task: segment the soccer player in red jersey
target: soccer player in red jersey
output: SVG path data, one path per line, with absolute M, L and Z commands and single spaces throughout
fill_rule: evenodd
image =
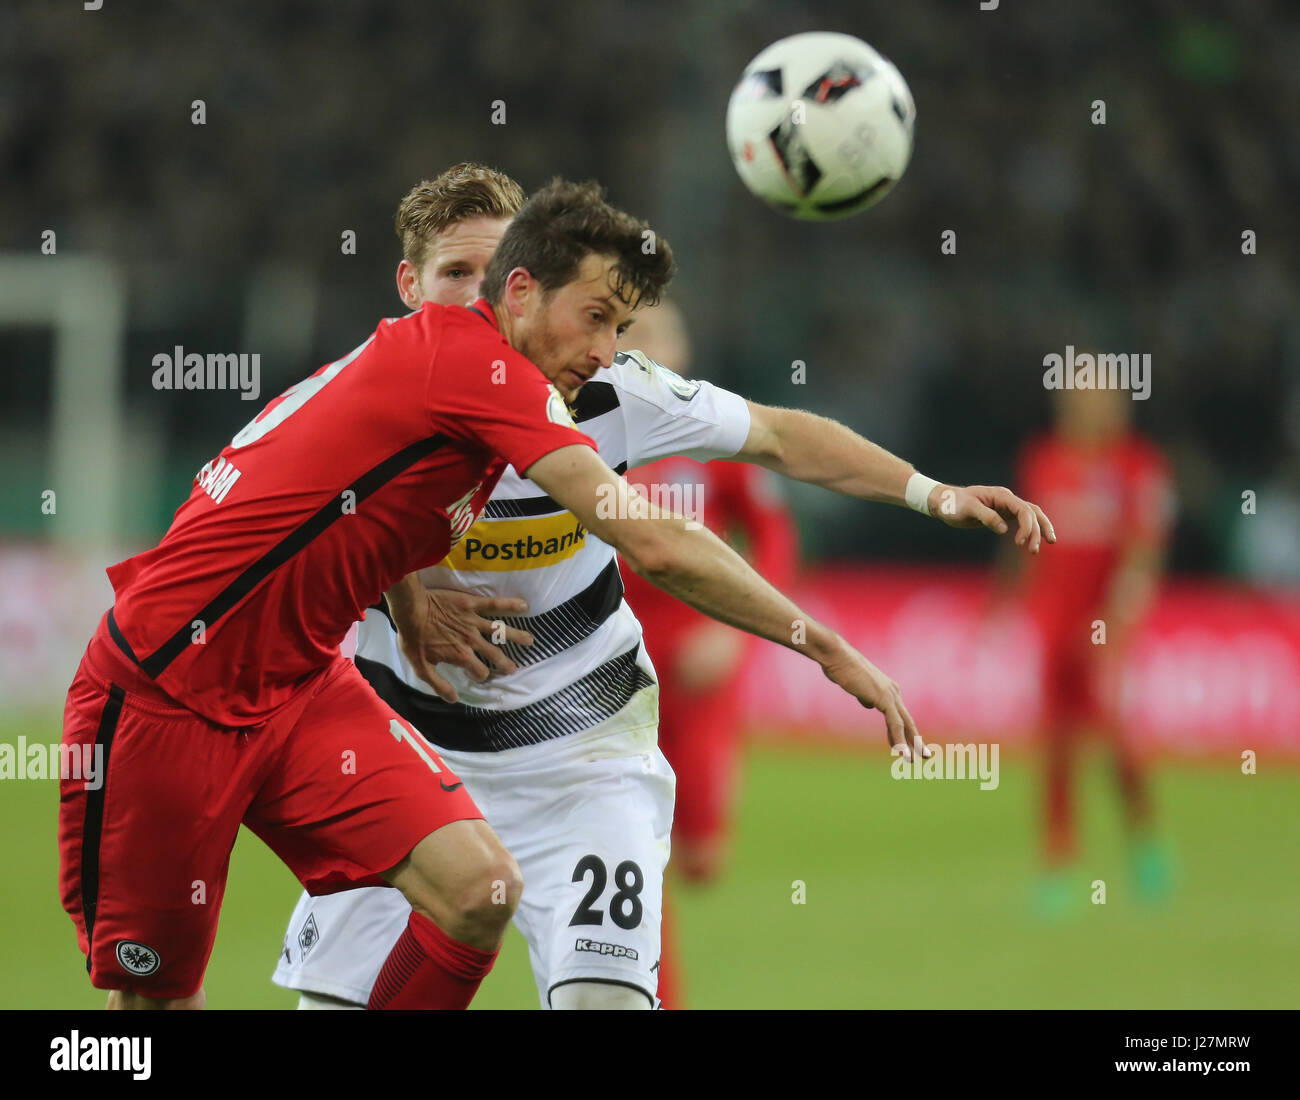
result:
M 917 732 L 894 682 L 765 582 L 715 536 L 637 499 L 572 424 L 563 401 L 610 361 L 636 306 L 655 302 L 673 267 L 666 241 L 644 250 L 649 228 L 605 204 L 597 187 L 557 181 L 531 199 L 507 229 L 482 285 L 483 297 L 468 309 L 427 304 L 407 317 L 385 321 L 361 346 L 272 401 L 200 474 L 160 545 L 108 570 L 117 598 L 87 648 L 65 708 L 64 742 L 102 749 L 105 779 L 97 791 L 64 780 L 60 806 L 61 893 L 96 987 L 109 989 L 109 1007 L 198 1007 L 235 834 L 242 820 L 315 892 L 386 880 L 408 897 L 413 913 L 374 985 L 371 1007 L 465 1007 L 490 967 L 523 887 L 516 866 L 456 777 L 338 653 L 348 629 L 385 590 L 395 612 L 411 594 L 401 579 L 442 559 L 477 517 L 508 462 L 622 554 L 629 565 L 713 616 L 810 655 L 833 682 L 885 716 L 890 744 L 913 743 Z M 1018 521 L 1022 544 L 1038 549 L 1041 513 L 1004 490 L 954 489 L 963 501 L 957 522 L 1008 529 L 997 508 Z M 798 645 L 790 627 L 797 619 L 807 626 Z
M 754 639 L 701 615 L 630 573 L 625 582 L 626 597 L 637 613 L 660 680 L 660 745 L 678 778 L 673 825 L 671 869 L 690 882 L 703 883 L 714 879 L 724 863 L 740 748 L 743 702 L 738 685 Z M 758 572 L 782 590 L 793 580 L 798 538 L 789 510 L 771 484 L 773 474 L 749 463 L 718 461 L 703 463 L 681 457 L 670 457 L 629 472 L 627 479 L 645 495 L 683 501 L 680 508 L 731 542 L 738 538 L 748 559 Z M 636 344 L 648 357 L 689 378 L 690 346 L 683 320 L 674 303 L 664 300 L 637 318 Z M 685 993 L 665 894 L 659 974 L 659 997 L 665 1009 L 685 1007 Z
M 1152 811 L 1140 751 L 1120 734 L 1117 711 L 1121 672 L 1128 649 L 1157 592 L 1172 515 L 1172 484 L 1168 466 L 1157 446 L 1131 429 L 1132 400 L 1127 390 L 1058 390 L 1053 431 L 1026 444 L 1019 465 L 1018 482 L 1054 516 L 1068 540 L 1051 555 L 1026 564 L 1023 593 L 1044 641 L 1045 877 L 1039 902 L 1048 915 L 1067 907 L 1074 891 L 1066 870 L 1076 854 L 1075 817 L 1071 794 L 1073 765 L 1081 732 L 1089 728 L 1104 732 L 1111 750 L 1133 844 L 1134 870 L 1139 891 L 1154 897 L 1168 886 L 1168 861 L 1152 832 Z

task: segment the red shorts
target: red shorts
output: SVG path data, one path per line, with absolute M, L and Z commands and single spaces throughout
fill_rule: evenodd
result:
M 742 739 L 743 701 L 737 681 L 706 692 L 685 694 L 675 690 L 671 682 L 661 683 L 660 706 L 660 746 L 677 776 L 673 829 L 677 836 L 700 841 L 713 839 L 725 832 L 733 807 L 738 763 Z M 671 668 L 672 654 L 655 654 L 665 668 Z
M 112 643 L 102 620 L 68 693 L 62 742 L 93 747 L 100 761 L 93 780 L 62 780 L 59 832 L 62 904 L 74 921 L 93 985 L 165 998 L 186 997 L 198 991 L 213 945 L 232 847 L 242 821 L 284 861 L 309 891 L 322 894 L 357 884 L 382 884 L 377 876 L 399 864 L 421 839 L 450 822 L 483 817 L 468 793 L 431 747 L 380 700 L 351 662 L 341 658 L 305 684 L 293 700 L 263 724 L 240 730 L 219 727 L 169 699 Z

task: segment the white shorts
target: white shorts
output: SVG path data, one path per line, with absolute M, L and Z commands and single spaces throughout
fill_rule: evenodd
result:
M 641 990 L 657 1005 L 663 875 L 668 860 L 676 776 L 657 746 L 658 686 L 641 690 L 623 711 L 592 729 L 534 746 L 482 754 L 439 751 L 459 777 L 521 869 L 525 887 L 514 921 L 527 941 L 542 1008 L 548 1008 L 550 990 L 574 981 L 612 982 Z M 410 908 L 402 894 L 393 888 L 365 888 L 319 897 L 303 894 L 290 920 L 274 981 L 282 986 L 365 1003 L 385 959 L 407 923 Z

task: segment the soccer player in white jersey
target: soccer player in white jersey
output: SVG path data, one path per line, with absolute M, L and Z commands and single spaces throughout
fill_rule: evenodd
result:
M 527 941 L 541 1003 L 548 1008 L 652 1008 L 656 998 L 662 887 L 672 821 L 675 776 L 657 747 L 657 683 L 637 620 L 625 601 L 615 553 L 535 485 L 510 470 L 502 477 L 482 516 L 443 563 L 409 578 L 360 624 L 355 663 L 387 703 L 439 748 L 519 865 L 525 885 L 514 919 Z M 951 525 L 1009 530 L 1003 516 L 1018 522 L 1017 542 L 1034 553 L 1052 528 L 1041 511 L 1002 488 L 939 486 L 845 427 L 803 412 L 762 407 L 706 382 L 688 381 L 632 350 L 618 354 L 596 380 L 567 371 L 553 379 L 581 430 L 596 440 L 601 458 L 618 473 L 673 453 L 705 460 L 732 456 L 860 498 L 905 503 L 927 513 L 951 487 L 950 508 L 934 512 Z M 413 310 L 426 300 L 470 306 L 504 229 L 525 198 L 514 180 L 478 165 L 459 165 L 413 189 L 400 204 L 396 225 L 405 253 L 397 272 L 398 293 Z M 302 1008 L 363 1007 L 385 959 L 408 922 L 409 905 L 396 889 L 372 888 L 300 900 L 289 924 L 274 981 L 300 991 Z

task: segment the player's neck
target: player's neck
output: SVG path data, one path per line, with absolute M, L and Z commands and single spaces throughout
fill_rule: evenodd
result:
M 492 311 L 498 328 L 511 347 L 515 348 L 513 318 L 503 304 L 495 304 L 488 302 L 488 306 Z

